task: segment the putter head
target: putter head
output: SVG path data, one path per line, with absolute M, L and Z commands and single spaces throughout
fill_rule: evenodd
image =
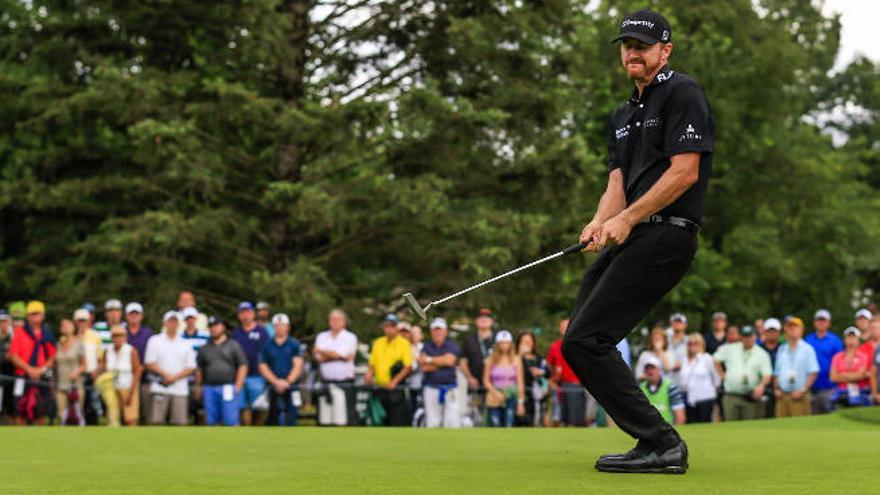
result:
M 405 293 L 402 297 L 404 303 L 408 306 L 411 311 L 417 315 L 423 320 L 427 320 L 426 309 L 428 308 L 422 308 L 422 307 L 411 293 Z

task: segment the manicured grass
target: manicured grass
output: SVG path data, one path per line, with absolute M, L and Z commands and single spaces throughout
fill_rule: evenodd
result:
M 880 493 L 877 467 L 880 463 L 880 427 L 872 423 L 850 420 L 839 414 L 831 416 L 687 426 L 680 429 L 691 447 L 690 471 L 685 475 L 614 475 L 595 472 L 592 466 L 598 454 L 628 449 L 633 442 L 617 429 L 497 429 L 448 430 L 359 428 L 321 429 L 312 427 L 215 429 L 203 428 L 142 428 L 114 430 L 106 428 L 0 428 L 0 492 L 6 494 L 74 493 L 187 494 L 351 493 L 452 494 L 526 493 L 559 494 L 581 493 L 638 494 L 857 494 Z

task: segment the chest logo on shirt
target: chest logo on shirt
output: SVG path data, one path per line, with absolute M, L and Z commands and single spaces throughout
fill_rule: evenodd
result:
M 645 120 L 642 125 L 643 129 L 647 129 L 660 127 L 661 123 L 661 119 L 658 115 L 657 117 L 653 117 Z
M 628 123 L 626 126 L 619 128 L 615 130 L 615 134 L 616 140 L 620 140 L 624 138 L 628 137 L 630 128 L 631 127 Z
M 249 332 L 248 336 L 250 340 L 255 340 L 255 341 L 260 339 L 260 333 L 258 332 Z
M 679 142 L 688 141 L 699 141 L 703 139 L 702 135 L 697 133 L 697 132 L 693 125 L 689 123 L 686 128 L 685 132 L 679 137 Z

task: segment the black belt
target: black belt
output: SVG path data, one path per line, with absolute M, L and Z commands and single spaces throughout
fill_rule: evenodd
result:
M 654 214 L 649 217 L 641 223 L 655 224 L 664 223 L 673 225 L 684 229 L 695 234 L 700 230 L 701 225 L 686 218 L 673 216 Z

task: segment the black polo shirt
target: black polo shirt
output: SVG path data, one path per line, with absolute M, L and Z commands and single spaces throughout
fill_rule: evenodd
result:
M 670 157 L 677 154 L 696 152 L 701 154 L 698 181 L 671 204 L 662 210 L 659 214 L 683 217 L 702 224 L 704 216 L 705 195 L 709 178 L 714 147 L 714 118 L 707 100 L 702 90 L 693 78 L 674 71 L 664 66 L 639 98 L 636 88 L 628 101 L 616 110 L 611 119 L 608 141 L 609 171 L 620 168 L 623 174 L 627 204 L 631 205 L 648 191 L 670 166 Z

